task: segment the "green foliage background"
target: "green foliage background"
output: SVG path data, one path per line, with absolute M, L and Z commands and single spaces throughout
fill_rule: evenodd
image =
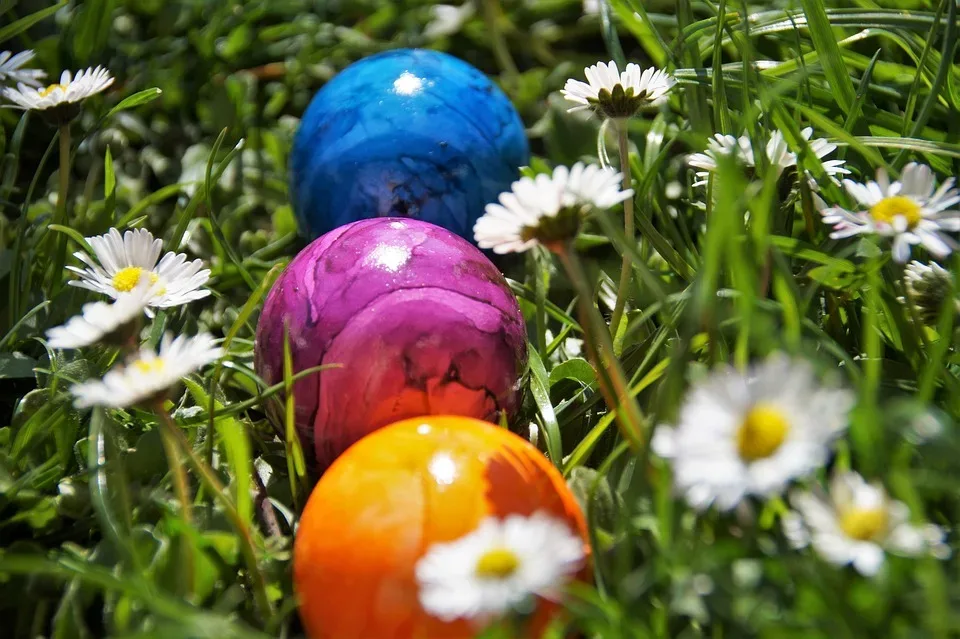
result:
M 703 148 L 709 134 L 750 132 L 760 148 L 773 128 L 781 128 L 807 170 L 823 179 L 823 169 L 801 141 L 800 129 L 808 124 L 835 141 L 858 179 L 886 166 L 895 173 L 912 159 L 929 163 L 942 176 L 958 175 L 960 152 L 960 69 L 957 65 L 957 3 L 951 0 L 610 1 L 601 14 L 584 16 L 581 0 L 487 0 L 458 33 L 429 41 L 422 34 L 433 2 L 356 0 L 98 0 L 78 1 L 0 0 L 0 49 L 34 48 L 47 72 L 104 63 L 119 78 L 111 92 L 90 102 L 75 126 L 67 230 L 50 229 L 57 191 L 56 130 L 34 115 L 0 109 L 0 563 L 0 611 L 9 637 L 300 637 L 290 582 L 291 531 L 312 479 L 298 472 L 286 444 L 265 417 L 264 405 L 280 396 L 252 371 L 252 342 L 259 305 L 280 269 L 302 245 L 286 196 L 286 163 L 297 120 L 316 89 L 351 61 L 394 46 L 426 46 L 447 50 L 495 76 L 524 116 L 536 157 L 531 171 L 597 157 L 597 122 L 568 113 L 557 91 L 588 64 L 611 58 L 669 67 L 681 83 L 666 108 L 630 124 L 641 247 L 628 247 L 613 215 L 593 219 L 578 242 L 607 314 L 622 250 L 635 256 L 628 329 L 617 338 L 624 366 L 652 426 L 673 418 L 689 380 L 723 361 L 741 366 L 778 349 L 805 356 L 858 391 L 858 409 L 834 463 L 879 479 L 923 521 L 939 523 L 953 535 L 958 516 L 960 376 L 949 303 L 933 329 L 920 326 L 901 303 L 902 273 L 882 242 L 829 240 L 806 188 L 759 166 L 752 189 L 736 167 L 723 167 L 709 199 L 692 187 L 684 156 Z M 748 503 L 731 515 L 694 516 L 672 492 L 669 467 L 652 456 L 631 457 L 615 433 L 589 364 L 561 348 L 562 338 L 579 336 L 569 286 L 546 253 L 502 261 L 529 321 L 534 366 L 518 433 L 537 422 L 541 442 L 587 504 L 596 554 L 596 586 L 580 588 L 571 603 L 572 625 L 595 637 L 948 637 L 960 634 L 960 561 L 891 559 L 882 577 L 870 581 L 788 548 L 777 524 L 784 502 Z M 72 409 L 67 386 L 108 369 L 117 353 L 103 349 L 64 354 L 47 350 L 41 335 L 77 311 L 91 296 L 68 285 L 53 248 L 113 227 L 147 226 L 174 248 L 205 259 L 213 271 L 213 298 L 159 315 L 147 337 L 205 329 L 228 338 L 229 358 L 192 382 L 171 409 L 198 452 L 212 463 L 253 535 L 245 541 L 206 490 L 194 483 L 196 525 L 187 527 L 179 513 L 153 415 L 134 410 L 88 413 Z M 824 198 L 844 202 L 840 189 L 820 178 Z M 683 185 L 679 198 L 666 197 L 673 181 Z M 184 570 L 184 551 L 196 558 L 190 575 Z M 256 554 L 252 564 L 243 557 L 246 541 Z

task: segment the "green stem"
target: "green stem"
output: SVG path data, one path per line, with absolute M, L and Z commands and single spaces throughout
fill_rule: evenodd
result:
M 624 312 L 628 290 L 632 277 L 632 261 L 628 252 L 623 253 L 621 271 L 615 306 L 610 323 L 610 330 L 615 340 L 619 330 L 620 322 Z M 617 122 L 618 143 L 622 177 L 622 189 L 626 190 L 630 188 L 632 180 L 629 158 L 627 120 Z M 623 201 L 624 215 L 624 229 L 626 242 L 635 244 L 635 223 L 633 205 L 633 196 Z
M 560 244 L 553 247 L 577 291 L 581 322 L 584 329 L 588 350 L 595 359 L 600 388 L 610 409 L 617 412 L 617 423 L 622 435 L 635 452 L 641 451 L 644 444 L 645 418 L 629 390 L 628 384 L 619 362 L 615 356 L 609 331 L 599 312 L 593 303 L 593 292 L 581 263 L 571 244 Z
M 181 506 L 182 517 L 188 526 L 192 524 L 192 506 L 187 477 L 179 454 L 176 440 L 173 432 L 176 428 L 163 408 L 162 403 L 158 401 L 154 409 L 161 418 L 160 434 L 165 453 L 173 478 L 175 491 Z M 183 566 L 182 576 L 184 587 L 184 592 L 189 594 L 193 593 L 194 559 L 190 542 L 184 541 L 181 545 L 181 551 Z
M 59 146 L 60 157 L 59 170 L 59 188 L 55 219 L 57 224 L 65 225 L 66 220 L 66 204 L 69 187 L 70 167 L 70 154 L 71 142 L 70 123 L 67 122 L 60 125 Z
M 162 427 L 160 432 L 164 449 L 173 474 L 174 485 L 177 496 L 181 504 L 182 512 L 184 520 L 189 524 L 192 522 L 192 507 L 188 484 L 185 472 L 179 455 L 177 449 L 176 441 L 169 431 L 168 427 Z
M 534 267 L 535 298 L 536 304 L 535 322 L 537 343 L 537 347 L 541 358 L 544 362 L 548 361 L 548 344 L 546 339 L 547 321 L 546 305 L 548 294 L 548 282 L 549 272 L 547 267 L 549 256 L 544 252 L 536 250 L 527 253 L 527 258 Z
M 498 0 L 480 0 L 484 14 L 484 18 L 490 37 L 492 51 L 499 67 L 506 77 L 506 79 L 511 86 L 515 86 L 519 75 L 518 69 L 511 55 L 503 34 L 499 26 L 499 19 L 501 12 Z
M 68 120 L 60 124 L 59 133 L 59 151 L 60 155 L 59 168 L 59 182 L 58 195 L 54 219 L 55 224 L 66 226 L 67 222 L 66 208 L 70 182 L 70 158 L 71 144 L 70 121 Z M 55 255 L 51 280 L 51 299 L 60 289 L 63 282 L 62 270 L 66 260 L 67 236 L 62 233 L 57 233 Z
M 158 406 L 156 412 L 175 442 L 186 455 L 188 463 L 197 474 L 201 482 L 220 504 L 228 518 L 239 534 L 241 551 L 248 566 L 248 572 L 256 602 L 264 619 L 269 620 L 272 616 L 273 612 L 267 592 L 265 578 L 259 566 L 250 530 L 229 498 L 227 489 L 216 476 L 211 468 L 199 458 L 184 435 L 166 411 Z

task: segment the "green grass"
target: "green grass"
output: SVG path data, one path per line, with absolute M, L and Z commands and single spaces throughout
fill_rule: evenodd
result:
M 4 637 L 301 637 L 290 578 L 291 533 L 309 489 L 292 441 L 284 442 L 265 417 L 265 402 L 282 400 L 283 385 L 268 391 L 252 367 L 253 336 L 260 303 L 281 268 L 302 245 L 286 195 L 287 158 L 295 125 L 314 91 L 346 64 L 388 47 L 431 45 L 464 58 L 499 79 L 529 126 L 535 170 L 597 157 L 597 122 L 569 114 L 557 91 L 588 64 L 614 58 L 669 67 L 680 83 L 666 107 L 630 122 L 639 246 L 626 243 L 617 211 L 591 219 L 578 244 L 592 282 L 617 281 L 622 252 L 631 256 L 635 275 L 627 298 L 629 325 L 616 339 L 622 365 L 649 426 L 673 420 L 689 382 L 722 362 L 740 366 L 777 350 L 808 357 L 856 391 L 858 404 L 834 462 L 880 480 L 917 518 L 944 526 L 954 549 L 960 479 L 960 364 L 949 303 L 936 327 L 921 327 L 902 303 L 902 268 L 890 260 L 887 241 L 829 239 L 806 190 L 790 196 L 767 166 L 758 168 L 754 193 L 738 167 L 724 167 L 709 199 L 693 182 L 683 157 L 704 147 L 708 134 L 749 132 L 763 142 L 774 127 L 782 129 L 807 170 L 822 178 L 816 157 L 803 151 L 799 130 L 808 125 L 837 142 L 856 178 L 870 178 L 880 166 L 896 174 L 911 160 L 929 163 L 942 179 L 960 173 L 960 68 L 957 64 L 958 8 L 954 0 L 783 0 L 775 2 L 612 0 L 603 15 L 584 17 L 580 0 L 501 0 L 501 11 L 477 12 L 458 34 L 429 43 L 421 36 L 430 1 L 304 0 L 172 3 L 155 0 L 92 0 L 57 4 L 0 0 L 0 49 L 34 48 L 47 72 L 103 63 L 119 77 L 109 95 L 89 101 L 72 130 L 69 198 L 57 229 L 57 131 L 38 117 L 0 109 L 0 579 Z M 571 623 L 590 637 L 951 637 L 960 634 L 960 560 L 888 558 L 887 572 L 872 581 L 788 547 L 779 527 L 784 502 L 751 500 L 732 514 L 694 514 L 673 491 L 669 465 L 644 451 L 635 456 L 622 442 L 588 363 L 561 348 L 561 337 L 582 337 L 570 284 L 549 254 L 534 252 L 503 264 L 528 320 L 533 365 L 517 432 L 539 423 L 541 444 L 588 505 L 597 583 L 579 588 L 570 601 Z M 117 356 L 111 349 L 51 352 L 41 337 L 92 297 L 67 285 L 60 252 L 112 227 L 148 227 L 172 249 L 202 257 L 213 271 L 211 299 L 159 314 L 148 333 L 210 331 L 225 338 L 226 360 L 190 382 L 170 408 L 200 459 L 216 460 L 215 473 L 249 535 L 246 539 L 201 478 L 190 472 L 194 525 L 183 520 L 153 414 L 140 411 L 79 412 L 71 407 L 69 384 L 107 371 Z M 191 191 L 178 184 L 187 163 L 200 183 Z M 840 189 L 820 179 L 824 198 L 843 202 Z M 683 186 L 679 198 L 666 197 L 674 180 Z M 920 436 L 931 422 L 941 427 L 934 437 Z M 957 277 L 960 260 L 945 262 Z

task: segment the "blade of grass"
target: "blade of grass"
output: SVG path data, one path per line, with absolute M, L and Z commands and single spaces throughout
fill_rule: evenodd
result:
M 34 13 L 19 19 L 3 27 L 0 27 L 0 44 L 26 31 L 39 22 L 51 16 L 68 4 L 68 0 L 63 0 L 57 4 L 44 8 Z
M 600 12 L 602 36 L 608 52 L 621 70 L 625 69 L 627 63 L 625 55 L 617 33 L 608 2 L 602 0 L 599 4 Z
M 261 404 L 266 400 L 283 391 L 287 381 L 278 383 L 263 390 L 255 397 L 228 405 L 218 413 L 218 417 L 223 417 L 236 415 Z M 294 374 L 289 381 L 293 383 L 316 373 L 335 368 L 340 368 L 341 364 L 326 364 L 305 369 Z M 200 415 L 179 420 L 182 425 L 194 425 L 208 420 L 207 415 Z
M 305 460 L 296 426 L 295 416 L 296 408 L 294 390 L 292 352 L 289 340 L 288 324 L 284 322 L 283 362 L 285 406 L 284 415 L 284 443 L 290 487 L 293 503 L 298 511 L 301 506 L 300 492 L 304 489 L 306 473 Z
M 225 352 L 228 352 L 234 340 L 241 329 L 256 310 L 261 300 L 269 291 L 282 270 L 281 266 L 277 265 L 269 271 L 247 300 L 229 329 L 221 345 Z M 224 365 L 224 359 L 222 358 L 217 362 L 210 380 L 210 389 L 206 405 L 209 417 L 208 432 L 214 433 L 214 426 L 215 415 L 222 407 L 216 401 L 217 389 Z M 206 443 L 205 458 L 208 464 L 212 464 L 213 458 L 213 437 L 208 437 Z
M 938 17 L 946 5 L 947 13 L 946 29 L 942 46 L 940 64 L 927 96 L 924 101 L 917 118 L 909 128 L 909 135 L 903 136 L 911 138 L 920 137 L 920 133 L 929 119 L 940 96 L 940 92 L 950 70 L 954 68 L 958 29 L 957 18 L 957 0 L 943 0 L 938 13 Z M 893 165 L 899 169 L 906 161 L 906 148 L 894 158 Z M 924 51 L 924 58 L 933 42 L 933 34 L 936 29 L 936 23 L 931 29 L 931 33 Z M 916 93 L 919 89 L 919 81 L 922 71 L 918 70 L 917 75 L 918 80 L 911 91 L 910 97 L 915 99 Z M 904 116 L 904 133 L 908 130 L 907 123 L 911 114 L 909 110 Z
M 528 343 L 528 356 L 530 375 L 530 389 L 539 410 L 542 421 L 542 433 L 550 460 L 559 467 L 563 459 L 561 433 L 553 405 L 550 399 L 550 383 L 543 363 L 534 347 Z

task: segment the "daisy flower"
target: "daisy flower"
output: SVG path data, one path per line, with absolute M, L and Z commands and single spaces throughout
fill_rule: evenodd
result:
M 607 63 L 600 62 L 584 69 L 587 83 L 569 78 L 561 92 L 565 99 L 576 104 L 569 112 L 590 109 L 610 119 L 625 119 L 631 117 L 644 107 L 657 105 L 665 100 L 666 96 L 675 84 L 674 78 L 664 71 L 652 67 L 644 70 L 638 64 L 628 63 L 621 74 L 615 61 Z
M 851 564 L 857 571 L 866 576 L 876 575 L 884 564 L 885 552 L 907 556 L 919 556 L 927 553 L 942 559 L 950 555 L 942 529 L 935 525 L 915 526 L 909 523 L 910 513 L 908 507 L 902 502 L 890 499 L 882 485 L 868 483 L 857 472 L 843 472 L 832 479 L 829 497 L 820 491 L 799 493 L 790 498 L 796 511 L 784 517 L 784 533 L 795 547 L 811 545 L 818 554 L 830 563 L 841 566 Z
M 632 189 L 621 191 L 621 174 L 608 168 L 578 163 L 569 168 L 562 166 L 556 168 L 552 175 L 540 174 L 534 178 L 524 177 L 512 184 L 511 191 L 500 194 L 498 203 L 487 204 L 484 215 L 474 225 L 474 236 L 480 248 L 491 249 L 496 253 L 523 252 L 540 243 L 546 245 L 571 239 L 576 235 L 582 217 L 594 209 L 606 209 L 634 195 Z
M 419 587 L 419 601 L 426 612 L 445 621 L 465 618 L 483 622 L 503 615 L 532 596 L 557 597 L 563 587 L 581 567 L 587 555 L 583 540 L 564 523 L 542 513 L 536 513 L 531 516 L 512 515 L 503 520 L 488 517 L 472 532 L 452 542 L 432 545 L 416 565 L 416 576 Z
M 40 88 L 31 87 L 22 82 L 15 88 L 4 88 L 2 96 L 22 110 L 52 111 L 61 119 L 70 119 L 75 115 L 78 103 L 91 96 L 103 91 L 113 84 L 114 79 L 108 70 L 100 66 L 78 71 L 74 77 L 70 71 L 63 71 L 59 82 Z
M 892 254 L 895 260 L 902 263 L 908 260 L 913 245 L 923 245 L 932 255 L 945 258 L 956 246 L 956 242 L 942 233 L 960 231 L 960 212 L 948 209 L 960 202 L 960 192 L 953 188 L 954 178 L 949 178 L 937 189 L 933 172 L 928 166 L 911 162 L 904 168 L 900 180 L 891 182 L 884 168 L 878 170 L 876 180 L 862 184 L 848 179 L 843 182 L 845 189 L 857 202 L 858 210 L 850 211 L 840 207 L 829 207 L 820 199 L 818 205 L 824 222 L 833 226 L 832 239 L 846 238 L 859 234 L 874 234 L 893 238 Z
M 0 52 L 0 83 L 10 81 L 24 84 L 25 86 L 40 87 L 40 81 L 47 75 L 44 71 L 37 69 L 23 69 L 22 67 L 33 59 L 35 55 L 34 51 L 30 50 L 26 50 L 14 55 L 9 51 L 4 51 Z
M 87 268 L 68 266 L 68 269 L 78 274 L 81 279 L 69 281 L 72 285 L 105 294 L 116 299 L 133 290 L 143 278 L 148 278 L 156 286 L 148 307 L 166 308 L 177 306 L 208 296 L 210 292 L 201 288 L 209 280 L 210 270 L 203 268 L 203 262 L 199 259 L 188 262 L 185 254 L 165 253 L 161 259 L 162 241 L 144 229 L 128 230 L 122 235 L 113 227 L 107 234 L 87 238 L 96 259 L 83 252 L 73 253 Z
M 689 165 L 700 170 L 695 173 L 697 180 L 693 186 L 705 185 L 710 174 L 717 171 L 717 157 L 735 155 L 744 166 L 753 169 L 756 165 L 752 141 L 747 134 L 737 137 L 730 135 L 716 134 L 708 142 L 707 150 L 689 155 L 687 161 Z M 782 131 L 774 130 L 765 147 L 765 154 L 771 167 L 780 175 L 787 169 L 797 167 L 798 156 L 789 149 Z M 823 160 L 838 147 L 823 138 L 812 139 L 813 130 L 810 126 L 800 131 L 812 153 L 820 160 L 824 170 L 830 178 L 849 173 L 843 160 Z
M 926 325 L 936 325 L 942 307 L 950 295 L 953 288 L 953 275 L 934 261 L 925 265 L 915 260 L 905 266 L 904 275 L 906 297 L 898 297 L 898 301 L 905 304 L 907 296 L 917 308 L 920 320 Z M 954 306 L 955 312 L 960 313 L 960 300 L 954 299 Z
M 73 317 L 64 325 L 49 330 L 47 334 L 49 346 L 56 349 L 74 349 L 88 346 L 103 341 L 122 344 L 136 321 L 141 317 L 154 294 L 152 283 L 145 277 L 136 288 L 127 295 L 122 296 L 114 303 L 98 302 L 86 304 L 82 307 L 81 314 Z
M 432 20 L 424 26 L 423 35 L 427 39 L 431 40 L 452 35 L 460 31 L 463 26 L 475 14 L 475 8 L 473 2 L 468 0 L 460 6 L 445 4 L 432 5 L 431 10 Z
M 76 384 L 71 388 L 77 408 L 100 406 L 119 408 L 134 406 L 162 396 L 183 377 L 220 358 L 223 354 L 222 348 L 215 346 L 213 337 L 206 332 L 195 337 L 180 336 L 174 339 L 167 333 L 163 338 L 158 352 L 145 348 L 125 365 L 112 369 L 104 375 L 103 379 Z
M 730 369 L 715 372 L 689 390 L 681 408 L 677 427 L 658 427 L 651 445 L 658 456 L 672 460 L 675 485 L 695 509 L 703 510 L 714 504 L 724 510 L 733 508 L 747 495 L 780 494 L 791 479 L 808 474 L 826 463 L 832 441 L 847 428 L 848 414 L 854 402 L 854 395 L 848 391 L 819 385 L 809 364 L 777 355 L 743 373 Z

